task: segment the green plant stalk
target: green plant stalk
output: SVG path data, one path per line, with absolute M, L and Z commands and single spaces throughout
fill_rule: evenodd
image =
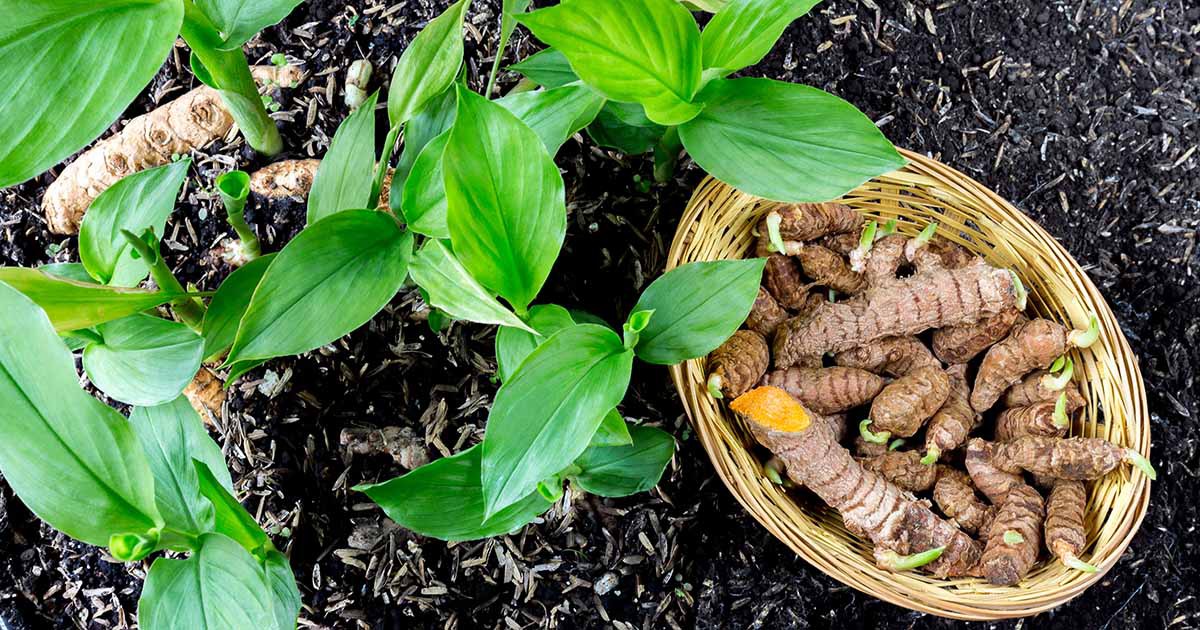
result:
M 238 235 L 242 245 L 242 250 L 247 259 L 252 260 L 261 256 L 261 246 L 256 234 L 244 219 L 244 212 L 248 190 L 248 177 L 244 172 L 236 171 L 218 177 L 217 182 L 218 191 L 226 211 L 227 221 Z M 229 189 L 224 185 L 230 181 L 234 182 L 236 189 Z M 229 180 L 225 178 L 234 178 Z
M 238 213 L 228 212 L 227 219 L 230 225 L 238 235 L 239 239 L 243 245 L 243 250 L 248 259 L 252 260 L 261 256 L 261 245 L 256 235 L 253 230 L 246 222 L 244 218 L 243 213 L 239 211 Z
M 656 144 L 654 148 L 654 167 L 653 171 L 655 182 L 664 183 L 670 180 L 675 170 L 679 156 L 683 148 L 676 125 L 668 128 Z
M 877 432 L 873 432 L 868 428 L 872 422 L 870 418 L 862 420 L 859 424 L 859 431 L 861 436 L 865 441 L 876 444 L 886 444 L 892 435 L 889 431 Z
M 270 117 L 259 94 L 244 53 L 241 49 L 221 50 L 222 39 L 218 30 L 208 17 L 190 0 L 184 0 L 185 14 L 180 33 L 193 52 L 201 61 L 221 90 L 235 92 L 248 99 L 255 107 L 254 115 L 261 119 L 254 126 L 246 121 L 234 120 L 243 128 L 262 127 L 266 133 L 260 145 L 252 148 L 265 155 L 272 156 L 282 151 L 282 141 L 275 123 Z
M 893 571 L 906 571 L 918 568 L 937 560 L 946 548 L 943 546 L 918 553 L 903 556 L 889 550 L 876 555 L 880 563 L 886 568 Z
M 173 309 L 183 322 L 196 331 L 201 330 L 206 309 L 188 295 L 185 289 L 171 271 L 157 251 L 152 250 L 143 239 L 126 230 L 122 230 L 122 233 L 148 267 L 151 276 L 160 289 L 169 293 L 186 294 L 171 302 Z
M 387 134 L 381 155 L 380 160 L 378 161 L 369 199 L 369 203 L 375 203 L 378 199 L 382 191 L 382 185 L 389 168 L 396 144 L 403 125 L 396 125 L 391 128 Z M 391 203 L 385 205 L 390 209 Z

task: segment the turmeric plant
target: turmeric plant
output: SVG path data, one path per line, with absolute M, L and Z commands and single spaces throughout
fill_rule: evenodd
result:
M 250 145 L 268 155 L 277 153 L 283 146 L 277 129 L 262 103 L 241 46 L 260 30 L 283 19 L 302 0 L 165 0 L 82 3 L 69 0 L 48 0 L 32 3 L 2 0 L 0 14 L 7 16 L 0 28 L 0 187 L 18 183 L 41 173 L 97 137 L 123 112 L 157 72 L 181 35 L 192 51 L 192 67 L 199 80 L 217 91 Z M 72 97 L 83 88 L 88 98 Z

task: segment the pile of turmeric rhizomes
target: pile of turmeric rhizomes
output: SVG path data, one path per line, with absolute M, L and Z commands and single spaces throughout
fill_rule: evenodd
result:
M 1100 478 L 1127 460 L 1154 477 L 1149 462 L 1133 451 L 1096 438 L 1067 437 L 1073 417 L 1084 405 L 1067 351 L 1092 345 L 1099 335 L 1094 317 L 1088 330 L 1070 330 L 1055 322 L 1024 315 L 1026 292 L 1015 273 L 994 267 L 964 248 L 937 235 L 934 223 L 912 239 L 896 232 L 894 222 L 881 227 L 843 204 L 783 205 L 769 212 L 758 227 L 756 255 L 767 258 L 763 285 L 745 326 L 707 358 L 708 384 L 713 397 L 733 399 L 730 408 L 744 420 L 759 442 L 774 453 L 763 473 L 775 483 L 805 487 L 840 512 L 847 529 L 872 541 L 878 567 L 898 571 L 921 567 L 939 577 L 980 576 L 997 585 L 1016 585 L 1036 564 L 1043 546 L 1063 564 L 1081 571 L 1097 570 L 1080 559 L 1085 546 L 1086 482 Z M 852 431 L 849 418 L 863 418 Z

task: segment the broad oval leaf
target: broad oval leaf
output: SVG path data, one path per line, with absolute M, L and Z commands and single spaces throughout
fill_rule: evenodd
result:
M 480 285 L 443 242 L 430 239 L 413 258 L 410 271 L 413 279 L 427 294 L 429 304 L 445 312 L 455 319 L 485 324 L 492 324 L 532 331 L 526 324 L 496 299 L 495 295 Z
M 406 216 L 402 206 L 401 193 L 417 160 L 430 142 L 451 128 L 455 119 L 457 106 L 457 89 L 451 85 L 441 93 L 428 101 L 424 107 L 405 124 L 403 136 L 403 149 L 394 170 L 389 206 L 399 216 Z M 444 187 L 439 173 L 438 178 L 439 188 Z
M 131 412 L 129 421 L 148 460 L 154 479 L 156 503 L 168 528 L 195 536 L 212 531 L 214 524 L 214 509 L 212 503 L 201 494 L 193 458 L 203 460 L 213 471 L 220 471 L 228 482 L 229 474 L 220 448 L 207 433 L 199 416 L 185 397 L 181 396 L 163 405 L 136 408 Z
M 476 445 L 463 452 L 431 462 L 404 475 L 385 482 L 358 486 L 353 489 L 364 493 L 380 506 L 389 517 L 401 526 L 424 535 L 448 541 L 472 540 L 505 534 L 515 531 L 546 511 L 552 505 L 535 490 L 485 520 L 484 498 L 481 480 L 482 445 Z
M 592 122 L 607 100 L 585 85 L 577 84 L 528 92 L 513 93 L 496 101 L 515 115 L 537 134 L 552 157 L 565 141 L 578 131 Z
M 518 72 L 535 83 L 547 88 L 561 87 L 579 80 L 564 54 L 555 48 L 547 48 L 517 63 L 510 65 L 509 69 Z
M 586 491 L 603 497 L 622 497 L 646 491 L 657 485 L 667 464 L 674 455 L 676 443 L 671 435 L 657 428 L 640 426 L 634 426 L 627 429 L 632 442 L 626 445 L 610 446 L 592 445 L 574 463 L 582 470 L 574 476 L 575 482 Z
M 263 563 L 266 580 L 273 594 L 273 612 L 276 622 L 275 628 L 282 630 L 294 630 L 297 625 L 297 619 L 302 606 L 301 595 L 297 586 L 295 577 L 288 558 L 279 551 L 272 550 L 267 553 Z
M 236 338 L 226 361 L 226 366 L 304 353 L 336 340 L 364 324 L 382 309 L 401 287 L 407 275 L 412 248 L 412 234 L 400 229 L 391 215 L 373 210 L 346 210 L 328 217 L 304 229 L 278 253 L 264 274 L 241 321 Z M 234 378 L 247 368 L 243 367 L 229 378 Z
M 449 239 L 450 235 L 447 220 L 448 207 L 444 181 L 443 156 L 450 135 L 448 129 L 426 144 L 410 170 L 409 177 L 404 181 L 401 206 L 409 228 L 414 232 L 438 239 Z
M 0 369 L 0 472 L 25 505 L 48 524 L 74 538 L 96 546 L 107 546 L 114 535 L 133 533 L 144 535 L 164 524 L 155 504 L 153 476 L 127 420 L 80 389 L 73 358 L 36 304 L 11 287 L 0 285 Z
M 447 221 L 455 253 L 475 278 L 523 311 L 541 289 L 558 254 L 565 236 L 566 218 L 563 180 L 556 166 L 537 135 L 506 109 L 459 85 L 458 114 L 443 156 L 448 210 Z
M 510 379 L 498 391 L 490 413 L 483 443 L 482 480 L 485 498 L 485 514 L 491 515 L 527 496 L 540 482 L 564 469 L 582 453 L 608 411 L 616 406 L 624 396 L 631 374 L 633 354 L 625 350 L 619 337 L 610 329 L 592 324 L 581 324 L 558 331 L 526 358 Z
M 275 548 L 270 540 L 246 509 L 235 497 L 228 474 L 223 465 L 214 471 L 208 464 L 200 459 L 193 459 L 192 463 L 196 471 L 200 492 L 214 507 L 214 531 L 231 539 L 256 556 L 261 557 Z M 218 471 L 222 476 L 218 477 Z
M 261 279 L 274 258 L 276 254 L 269 254 L 255 259 L 235 270 L 223 281 L 210 301 L 202 325 L 202 333 L 205 343 L 203 356 L 207 359 L 213 359 L 231 347 L 235 339 L 240 322 Z
M 262 630 L 276 627 L 271 588 L 263 568 L 251 554 L 228 537 L 210 532 L 200 537 L 198 550 L 187 559 L 157 558 L 148 572 L 138 606 L 139 625 L 146 630 L 172 630 L 182 628 L 197 630 Z
M 67 332 L 82 329 L 129 316 L 162 305 L 181 296 L 173 293 L 109 287 L 86 282 L 73 281 L 38 269 L 11 267 L 0 267 L 0 281 L 21 292 L 43 309 L 58 332 Z
M 462 63 L 463 53 L 463 19 L 470 0 L 458 0 L 439 16 L 427 24 L 404 51 L 394 70 L 388 94 L 388 110 L 390 123 L 393 127 L 406 122 L 436 96 L 451 85 Z
M 111 398 L 132 405 L 151 406 L 166 403 L 178 397 L 192 380 L 199 369 L 203 358 L 204 340 L 184 324 L 144 314 L 139 314 L 99 325 L 97 330 L 104 342 L 90 344 L 83 352 L 83 366 L 94 385 Z
M 614 408 L 606 414 L 597 430 L 589 442 L 589 449 L 599 446 L 618 446 L 631 444 L 632 440 L 627 423 L 618 411 Z
M 785 29 L 792 21 L 805 14 L 821 0 L 730 0 L 707 24 L 701 36 L 704 68 L 716 69 L 723 76 L 759 62 L 768 54 Z
M 321 161 L 314 177 L 308 199 L 307 220 L 310 225 L 341 211 L 372 206 L 370 195 L 373 183 L 376 157 L 375 142 L 375 104 L 378 94 L 374 93 L 340 124 L 325 156 Z
M 50 263 L 39 266 L 37 269 L 42 272 L 61 278 L 87 284 L 96 284 L 99 282 L 90 275 L 82 263 L 65 262 L 63 263 Z
M 789 202 L 817 202 L 836 198 L 876 176 L 898 169 L 906 163 L 872 121 L 844 100 L 816 88 L 764 79 L 715 79 L 698 98 L 706 105 L 701 115 L 679 127 L 680 138 L 694 161 L 715 177 L 747 193 L 774 200 Z
M 524 329 L 509 327 L 503 327 L 497 331 L 495 342 L 498 375 L 501 381 L 507 381 L 525 359 L 530 354 L 544 341 L 558 331 L 576 324 L 571 315 L 564 307 L 552 305 L 538 305 L 531 308 L 525 321 L 537 334 Z
M 161 236 L 187 174 L 191 162 L 188 158 L 167 165 L 142 171 L 123 178 L 101 193 L 90 205 L 81 223 L 79 235 L 79 253 L 82 263 L 92 277 L 101 283 L 121 287 L 134 287 L 148 276 L 149 270 L 144 261 L 133 258 L 132 248 L 120 231 L 127 230 L 135 234 L 142 234 L 148 229 Z
M 96 138 L 116 119 L 151 80 L 173 48 L 183 18 L 183 3 L 176 0 L 117 0 L 109 2 L 53 1 L 24 2 L 3 0 L 0 9 L 0 99 L 0 188 L 24 181 L 48 169 Z
M 304 0 L 195 0 L 196 4 L 220 31 L 224 42 L 223 49 L 239 48 L 261 30 L 279 22 Z
M 641 333 L 635 351 L 638 357 L 650 363 L 669 365 L 708 354 L 732 335 L 748 315 L 755 299 L 766 259 L 749 259 L 690 263 L 671 270 L 653 282 L 645 291 L 631 312 L 651 310 L 655 312 L 648 325 Z
M 597 145 L 616 149 L 627 155 L 637 155 L 650 151 L 663 136 L 667 128 L 650 121 L 645 115 L 644 109 L 638 103 L 620 103 L 609 100 L 601 109 L 594 120 L 587 128 L 588 134 Z
M 652 120 L 662 125 L 676 125 L 691 119 L 701 110 L 702 105 L 691 103 L 701 83 L 701 54 L 700 33 L 690 13 L 674 0 L 645 0 L 638 2 L 615 0 L 566 0 L 560 4 L 519 16 L 518 20 L 540 39 L 564 54 L 576 74 L 585 82 L 612 100 L 641 103 Z

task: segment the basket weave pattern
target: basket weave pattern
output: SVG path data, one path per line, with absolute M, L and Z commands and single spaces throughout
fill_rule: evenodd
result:
M 1095 583 L 1117 563 L 1145 515 L 1149 499 L 1149 480 L 1124 466 L 1091 485 L 1085 522 L 1089 544 L 1080 557 L 1101 569 L 1095 575 L 1069 570 L 1047 556 L 1017 587 L 995 587 L 978 578 L 940 580 L 920 573 L 890 573 L 875 568 L 869 543 L 847 532 L 838 514 L 804 491 L 789 494 L 763 476 L 760 450 L 746 428 L 720 403 L 707 394 L 703 359 L 671 367 L 672 376 L 691 421 L 719 476 L 739 501 L 766 528 L 812 565 L 851 587 L 900 606 L 951 618 L 989 620 L 1026 616 L 1061 605 Z M 1030 291 L 1028 313 L 1085 329 L 1090 313 L 1099 316 L 1100 340 L 1088 350 L 1074 350 L 1075 377 L 1088 404 L 1070 430 L 1072 435 L 1100 437 L 1149 455 L 1150 434 L 1146 395 L 1138 363 L 1109 306 L 1080 266 L 1059 243 L 1031 219 L 982 185 L 941 163 L 904 150 L 908 166 L 866 183 L 839 200 L 882 222 L 895 218 L 901 231 L 913 236 L 932 220 L 940 223 L 939 233 L 983 256 L 993 265 L 1015 270 Z M 741 258 L 752 255 L 754 226 L 776 203 L 745 194 L 709 177 L 696 190 L 684 214 L 669 253 L 667 270 L 688 262 Z

